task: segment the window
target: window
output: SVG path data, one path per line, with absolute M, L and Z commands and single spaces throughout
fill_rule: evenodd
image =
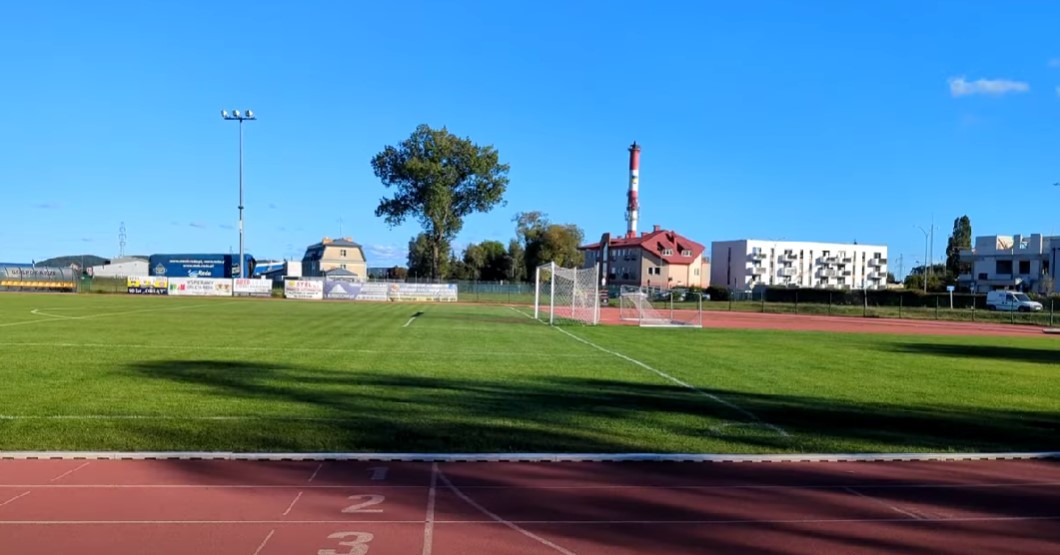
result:
M 694 274 L 695 276 L 699 276 L 700 274 L 700 270 L 699 268 L 695 268 L 694 270 Z
M 1011 275 L 1013 270 L 1013 264 L 1011 260 L 996 260 L 996 269 L 995 273 L 1002 275 Z
M 1019 274 L 1023 275 L 1030 274 L 1030 260 L 1020 260 L 1019 263 Z
M 692 251 L 687 249 L 686 250 L 682 250 L 681 253 L 682 256 L 692 256 Z
M 664 249 L 663 251 L 663 255 L 666 256 L 673 255 L 673 249 Z
M 347 255 L 347 250 L 343 249 L 341 249 L 339 253 L 341 258 L 342 256 L 344 259 Z

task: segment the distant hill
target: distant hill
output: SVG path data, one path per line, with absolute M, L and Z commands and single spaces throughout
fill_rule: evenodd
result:
M 37 266 L 68 267 L 72 265 L 88 267 L 105 264 L 109 259 L 103 258 L 98 256 L 85 254 L 87 255 L 81 255 L 61 256 L 35 262 Z

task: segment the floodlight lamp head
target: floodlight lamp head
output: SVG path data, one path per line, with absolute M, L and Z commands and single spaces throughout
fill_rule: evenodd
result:
M 223 110 L 222 109 L 221 114 L 223 118 L 228 118 L 228 114 L 227 110 Z
M 246 117 L 252 119 L 253 119 L 254 115 L 253 116 L 253 111 L 249 109 L 247 109 L 245 113 Z
M 233 110 L 233 113 L 234 117 L 239 118 L 240 116 L 240 111 L 238 110 Z

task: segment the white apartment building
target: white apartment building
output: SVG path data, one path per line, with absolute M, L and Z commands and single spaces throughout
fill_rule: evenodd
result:
M 747 290 L 759 286 L 848 289 L 885 289 L 887 281 L 887 247 L 877 245 L 776 241 L 745 239 L 712 243 L 711 286 Z
M 958 275 L 958 285 L 974 292 L 984 292 L 1000 289 L 1010 289 L 1038 293 L 1060 292 L 1057 265 L 1060 261 L 1060 236 L 1048 237 L 1037 234 L 1028 235 L 996 235 L 975 237 L 974 248 L 960 250 L 960 262 L 969 266 L 970 272 Z

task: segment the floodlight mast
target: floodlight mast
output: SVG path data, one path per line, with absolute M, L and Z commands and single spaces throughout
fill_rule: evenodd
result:
M 243 121 L 256 120 L 253 110 L 247 109 L 242 115 L 239 109 L 235 109 L 230 113 L 226 110 L 221 111 L 222 118 L 226 120 L 235 120 L 239 122 L 239 202 L 238 206 L 239 212 L 239 242 L 240 246 L 239 253 L 239 277 L 242 278 L 246 277 L 246 263 L 244 249 L 244 197 L 243 174 Z

